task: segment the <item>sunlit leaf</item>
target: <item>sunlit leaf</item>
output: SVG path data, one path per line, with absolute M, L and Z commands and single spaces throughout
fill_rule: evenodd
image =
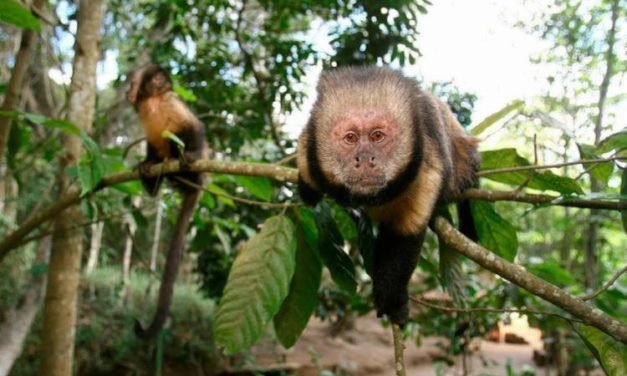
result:
M 562 194 L 581 194 L 583 191 L 576 180 L 566 177 L 559 176 L 549 171 L 539 171 L 528 170 L 524 171 L 519 171 L 496 173 L 487 173 L 481 177 L 518 187 L 524 184 L 530 188 L 541 190 L 550 190 L 558 192 Z M 524 166 L 531 166 L 530 162 L 517 154 L 516 150 L 511 148 L 492 150 L 481 152 L 481 171 L 494 169 Z
M 553 284 L 560 286 L 570 286 L 576 284 L 576 281 L 573 276 L 571 272 L 565 269 L 558 264 L 552 261 L 546 261 L 539 264 L 536 264 L 529 266 L 529 270 L 535 275 Z
M 517 234 L 514 226 L 500 216 L 496 211 L 493 204 L 485 201 L 471 201 L 471 208 L 480 244 L 508 261 L 513 261 L 517 253 L 518 243 Z
M 598 146 L 596 147 L 595 152 L 597 154 L 603 154 L 612 150 L 617 150 L 627 149 L 627 131 L 622 131 L 617 133 L 616 133 L 609 136 L 600 142 Z
M 185 147 L 185 143 L 176 135 L 168 130 L 166 130 L 161 133 L 162 137 L 170 140 L 177 144 L 178 148 L 184 149 Z
M 247 192 L 256 197 L 264 201 L 270 201 L 272 197 L 273 189 L 271 181 L 267 178 L 263 177 L 258 177 L 238 175 L 239 176 L 234 176 L 234 179 L 238 185 L 242 186 Z
M 575 324 L 574 327 L 588 348 L 599 362 L 607 375 L 612 376 L 620 376 L 627 375 L 627 345 L 618 341 L 596 328 L 582 324 Z
M 32 14 L 30 10 L 13 0 L 4 0 L 0 2 L 0 22 L 11 24 L 21 28 L 31 29 L 39 33 L 40 29 L 40 21 Z
M 614 163 L 610 161 L 601 163 L 593 164 L 588 164 L 584 166 L 584 167 L 588 173 L 603 184 L 603 186 L 607 186 L 608 181 L 612 174 L 614 167 Z M 595 149 L 592 145 L 578 144 L 577 145 L 580 152 L 581 159 L 588 160 L 599 159 L 599 156 L 595 154 Z
M 500 110 L 490 115 L 485 119 L 475 126 L 470 129 L 470 133 L 475 136 L 479 135 L 487 129 L 503 118 L 509 114 L 514 111 L 518 111 L 524 106 L 525 102 L 522 100 L 515 100 L 504 107 Z
M 179 84 L 176 81 L 173 86 L 173 89 L 176 94 L 182 99 L 187 102 L 195 102 L 197 101 L 197 97 L 195 96 L 193 92 L 183 87 Z
M 296 239 L 292 222 L 286 216 L 274 216 L 266 220 L 261 231 L 243 245 L 231 269 L 224 292 L 215 316 L 215 342 L 224 347 L 226 352 L 230 354 L 244 350 L 260 338 L 266 325 L 278 311 L 289 290 L 290 284 L 295 268 Z

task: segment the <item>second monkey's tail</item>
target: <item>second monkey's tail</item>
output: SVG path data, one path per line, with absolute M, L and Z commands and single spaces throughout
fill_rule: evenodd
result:
M 135 323 L 134 333 L 139 337 L 145 339 L 153 338 L 160 332 L 164 325 L 167 318 L 172 301 L 174 286 L 185 243 L 185 236 L 196 205 L 202 192 L 196 190 L 185 194 L 182 202 L 173 237 L 169 247 L 159 293 L 156 311 L 151 323 L 145 330 L 137 319 Z

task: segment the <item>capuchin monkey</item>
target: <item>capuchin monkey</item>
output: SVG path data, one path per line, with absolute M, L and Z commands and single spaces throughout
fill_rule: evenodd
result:
M 352 67 L 327 71 L 322 74 L 317 87 L 318 96 L 311 113 L 309 121 L 299 139 L 298 149 L 299 191 L 301 197 L 307 204 L 314 205 L 321 200 L 323 194 L 327 194 L 343 206 L 363 208 L 369 217 L 378 223 L 378 234 L 375 244 L 373 279 L 373 294 L 378 316 L 386 315 L 391 322 L 402 325 L 408 320 L 408 282 L 416 266 L 426 231 L 436 205 L 445 204 L 468 188 L 476 185 L 479 162 L 477 140 L 466 134 L 446 104 L 420 89 L 417 82 L 392 69 L 377 67 Z M 476 239 L 468 202 L 458 206 L 462 231 Z
M 133 74 L 127 96 L 128 101 L 134 106 L 144 130 L 147 143 L 147 156 L 138 166 L 142 183 L 147 192 L 152 196 L 156 195 L 162 181 L 161 177 L 149 177 L 145 176 L 152 165 L 174 158 L 180 160 L 182 172 L 166 176 L 183 197 L 172 240 L 170 242 L 160 288 L 156 312 L 152 322 L 146 330 L 137 320 L 135 324 L 135 333 L 142 338 L 153 338 L 162 328 L 167 318 L 172 299 L 174 285 L 185 242 L 185 236 L 196 205 L 201 194 L 197 187 L 204 183 L 204 174 L 188 171 L 190 163 L 203 158 L 208 154 L 203 125 L 180 98 L 172 91 L 172 81 L 167 71 L 152 63 L 137 69 Z M 169 131 L 183 141 L 184 149 L 161 134 L 165 131 Z

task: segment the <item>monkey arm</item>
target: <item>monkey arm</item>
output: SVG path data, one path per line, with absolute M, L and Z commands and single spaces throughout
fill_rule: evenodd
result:
M 140 175 L 140 179 L 143 186 L 147 193 L 152 196 L 156 195 L 162 182 L 162 178 L 158 176 L 156 177 L 146 177 L 147 173 L 151 166 L 162 161 L 158 154 L 157 149 L 152 146 L 148 141 L 147 144 L 147 153 L 145 159 L 136 166 L 136 168 Z

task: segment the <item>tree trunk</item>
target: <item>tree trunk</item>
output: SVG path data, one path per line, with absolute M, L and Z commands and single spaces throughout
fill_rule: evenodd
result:
M 4 376 L 8 375 L 15 361 L 21 354 L 26 337 L 30 330 L 40 306 L 45 285 L 45 278 L 41 277 L 37 278 L 32 277 L 27 279 L 26 283 L 29 287 L 24 296 L 23 301 L 19 306 L 11 310 L 8 314 L 5 321 L 0 325 L 0 376 Z M 39 246 L 36 259 L 34 264 L 48 263 L 51 241 L 50 236 L 41 239 Z
M 614 0 L 612 3 L 611 26 L 608 32 L 607 41 L 608 48 L 605 55 L 606 69 L 599 91 L 599 98 L 597 104 L 597 115 L 595 119 L 595 126 L 594 130 L 595 138 L 595 145 L 598 145 L 601 139 L 604 113 L 609 85 L 614 73 L 615 56 L 614 49 L 616 42 L 616 28 L 619 11 L 619 0 Z M 585 264 L 584 268 L 585 280 L 585 286 L 590 291 L 596 289 L 598 276 L 598 257 L 597 253 L 598 233 L 598 220 L 601 213 L 597 210 L 591 210 L 589 215 L 587 236 L 585 246 Z M 601 188 L 600 182 L 591 176 L 591 192 L 599 192 Z
M 89 254 L 88 259 L 86 266 L 86 274 L 91 274 L 95 269 L 97 265 L 99 256 L 99 252 L 101 247 L 103 231 L 104 227 L 104 221 L 100 221 L 102 222 L 97 222 L 91 225 L 91 237 Z
M 53 241 L 44 310 L 40 373 L 44 375 L 57 376 L 68 376 L 72 374 L 78 293 L 82 247 L 82 231 L 76 226 L 82 222 L 82 214 L 79 206 L 69 208 L 55 219 Z M 72 80 L 70 85 L 67 114 L 67 119 L 86 132 L 90 132 L 95 109 L 96 81 L 96 68 L 99 57 L 99 49 L 100 31 L 104 14 L 104 0 L 84 0 L 79 3 L 78 18 L 78 29 L 76 35 Z M 65 153 L 61 160 L 60 186 L 59 195 L 64 195 L 70 187 L 70 182 L 64 172 L 67 166 L 76 165 L 81 152 L 81 142 L 78 137 L 71 135 L 64 135 L 63 142 Z
M 163 208 L 160 197 L 157 200 L 157 209 L 155 227 L 152 246 L 151 250 L 150 263 L 150 272 L 156 272 L 157 266 L 157 259 L 160 242 L 160 238 L 161 228 L 163 213 Z

